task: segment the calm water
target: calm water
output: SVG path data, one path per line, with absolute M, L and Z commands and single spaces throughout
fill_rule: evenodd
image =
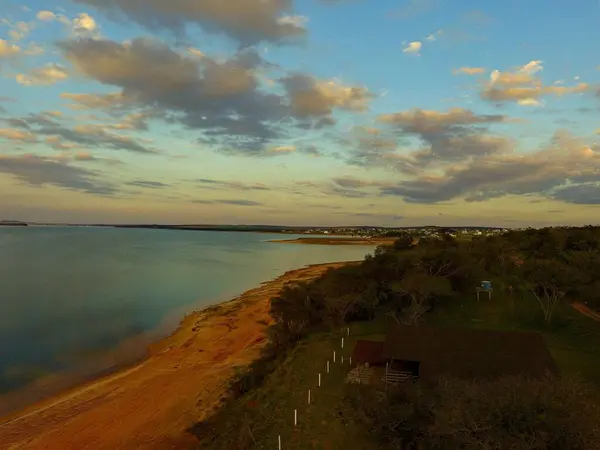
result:
M 373 249 L 369 247 L 292 245 L 263 242 L 282 236 L 254 233 L 208 232 L 95 228 L 52 228 L 48 227 L 0 228 L 0 391 L 12 390 L 52 372 L 73 369 L 125 340 L 157 328 L 170 316 L 180 319 L 184 312 L 231 298 L 287 270 L 314 263 L 361 259 Z

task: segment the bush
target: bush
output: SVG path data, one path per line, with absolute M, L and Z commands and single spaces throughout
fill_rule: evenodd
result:
M 508 449 L 515 450 L 591 450 L 600 448 L 600 405 L 596 390 L 577 380 L 548 378 L 543 380 L 534 380 L 521 377 L 507 377 L 493 381 L 474 381 L 442 380 L 436 386 L 406 385 L 401 389 L 388 392 L 387 400 L 379 401 L 370 388 L 352 388 L 347 397 L 344 412 L 348 420 L 361 424 L 365 432 L 374 437 L 377 445 L 387 449 L 406 449 L 419 448 L 425 450 L 475 449 L 494 450 Z

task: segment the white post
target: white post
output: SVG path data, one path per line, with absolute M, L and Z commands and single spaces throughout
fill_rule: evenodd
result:
M 335 364 L 336 360 L 336 353 L 334 349 L 333 354 L 333 361 Z
M 350 334 L 349 327 L 347 327 L 347 334 L 349 337 Z
M 330 371 L 330 363 L 331 362 L 327 361 L 327 373 L 331 372 Z
M 343 365 L 344 361 L 344 356 L 342 356 L 341 358 L 341 362 Z
M 342 336 L 341 341 L 341 348 L 344 348 L 344 339 Z
M 312 403 L 311 402 L 311 392 L 309 388 L 308 393 L 308 404 Z
M 295 408 L 294 413 L 294 424 L 296 427 L 297 423 L 297 411 Z
M 278 449 L 281 450 L 281 437 L 279 434 L 278 439 Z
M 321 373 L 319 373 L 318 376 L 318 386 L 321 387 Z
M 353 358 L 349 357 L 349 362 L 350 366 L 352 363 L 352 359 Z
M 389 363 L 387 362 L 386 362 L 385 379 L 385 387 L 387 393 L 388 376 L 388 367 Z

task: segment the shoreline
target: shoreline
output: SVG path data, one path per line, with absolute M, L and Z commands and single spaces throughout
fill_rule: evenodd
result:
M 322 238 L 308 237 L 300 237 L 302 238 L 288 239 L 278 239 L 265 241 L 272 243 L 297 244 L 312 245 L 366 245 L 372 246 L 387 245 L 393 245 L 397 238 L 363 238 L 341 237 L 326 237 Z
M 209 415 L 217 408 L 236 367 L 248 365 L 259 356 L 260 350 L 267 340 L 265 331 L 272 322 L 269 312 L 270 299 L 278 294 L 286 284 L 315 279 L 330 268 L 359 263 L 359 260 L 333 263 L 316 264 L 289 271 L 232 299 L 186 315 L 175 330 L 169 335 L 149 345 L 146 357 L 136 363 L 114 368 L 110 373 L 94 377 L 20 409 L 0 418 L 0 449 L 14 448 L 77 449 L 149 448 L 193 448 L 197 443 L 195 438 L 186 431 L 189 426 Z

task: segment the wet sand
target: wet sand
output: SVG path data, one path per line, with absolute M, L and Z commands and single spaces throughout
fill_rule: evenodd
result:
M 270 240 L 267 242 L 276 243 L 300 244 L 319 245 L 368 245 L 372 246 L 387 245 L 393 245 L 396 239 L 394 238 L 317 238 L 303 238 L 276 240 Z
M 314 279 L 330 268 L 340 267 L 348 262 L 314 265 L 294 270 L 245 293 L 233 300 L 188 315 L 172 335 L 150 346 L 150 356 L 138 364 L 79 386 L 28 407 L 0 420 L 0 449 L 36 449 L 59 450 L 98 449 L 179 449 L 196 448 L 197 440 L 186 431 L 191 425 L 207 416 L 216 409 L 236 366 L 247 365 L 259 356 L 260 349 L 266 341 L 265 329 L 271 321 L 269 314 L 269 300 L 278 294 L 285 284 Z

